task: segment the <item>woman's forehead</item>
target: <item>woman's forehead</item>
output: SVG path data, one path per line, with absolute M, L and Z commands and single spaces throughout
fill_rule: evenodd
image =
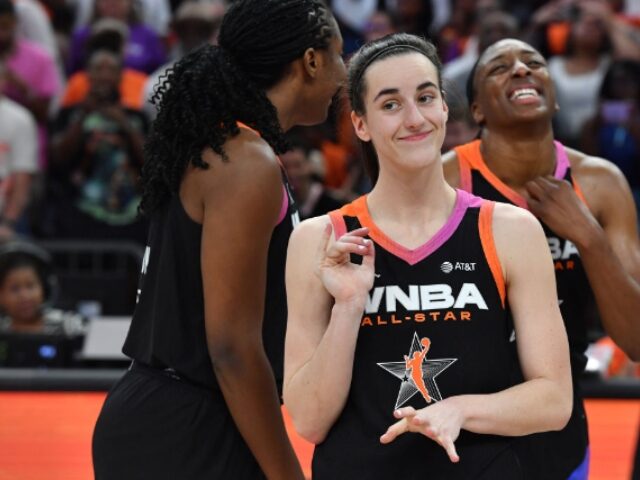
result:
M 397 82 L 401 80 L 405 81 L 415 79 L 419 84 L 424 78 L 428 78 L 437 83 L 438 75 L 435 65 L 423 54 L 416 52 L 402 52 L 402 53 L 390 56 L 377 60 L 368 67 L 364 77 L 365 81 L 371 86 L 375 85 Z
M 487 48 L 482 54 L 478 62 L 480 67 L 481 67 L 508 54 L 514 54 L 521 55 L 526 54 L 533 55 L 535 54 L 540 55 L 540 53 L 532 46 L 522 41 L 515 39 L 505 39 L 497 42 Z

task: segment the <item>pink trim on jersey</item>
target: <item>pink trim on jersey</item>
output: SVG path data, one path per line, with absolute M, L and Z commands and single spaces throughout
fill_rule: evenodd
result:
M 556 149 L 556 169 L 554 175 L 555 179 L 562 179 L 565 177 L 566 173 L 570 166 L 569 160 L 567 155 L 566 150 L 562 144 L 558 141 L 554 141 Z
M 480 207 L 484 201 L 482 198 L 474 195 L 473 194 L 463 190 L 463 194 L 464 192 L 468 197 L 468 206 L 474 208 Z
M 369 214 L 366 204 L 366 195 L 357 200 L 363 203 L 362 208 L 363 218 L 360 218 L 361 223 L 370 229 L 370 237 L 377 243 L 386 250 L 406 262 L 410 265 L 414 265 L 423 260 L 438 249 L 451 237 L 458 227 L 466 211 L 469 206 L 479 204 L 482 200 L 464 191 L 456 189 L 457 196 L 453 211 L 446 223 L 441 227 L 439 231 L 424 244 L 414 249 L 409 249 L 397 243 L 385 235 L 373 222 Z
M 460 170 L 461 175 L 460 182 L 460 187 L 469 192 L 471 191 L 472 187 L 471 177 L 466 178 L 464 169 L 467 164 L 469 169 L 474 168 L 495 188 L 515 205 L 527 210 L 529 209 L 528 204 L 524 196 L 507 185 L 488 168 L 480 152 L 480 141 L 476 140 L 472 144 L 474 149 L 472 153 L 477 156 L 474 164 L 469 165 L 470 160 L 466 157 L 462 159 L 459 151 L 458 153 Z M 554 140 L 554 144 L 556 152 L 556 165 L 554 175 L 556 179 L 563 179 L 567 172 L 570 166 L 568 156 L 564 147 L 560 142 Z
M 279 215 L 276 225 L 279 225 L 284 219 L 288 210 L 289 204 L 288 191 L 287 193 L 286 187 L 282 184 L 282 189 L 283 193 L 281 209 Z

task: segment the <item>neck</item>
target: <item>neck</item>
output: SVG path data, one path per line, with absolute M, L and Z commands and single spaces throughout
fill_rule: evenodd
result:
M 549 123 L 548 128 L 538 130 L 529 128 L 527 135 L 515 135 L 485 128 L 482 135 L 481 152 L 484 160 L 491 171 L 495 174 L 506 184 L 515 188 L 521 188 L 528 182 L 540 176 L 553 174 L 556 164 L 555 147 L 552 130 Z
M 397 223 L 411 224 L 417 218 L 436 221 L 448 218 L 453 208 L 456 198 L 456 191 L 445 182 L 442 167 L 441 161 L 438 157 L 432 165 L 419 171 L 399 171 L 390 167 L 381 170 L 378 180 L 368 197 L 367 203 L 373 219 L 377 222 L 383 222 L 387 220 Z
M 39 315 L 35 318 L 29 319 L 22 319 L 17 321 L 13 318 L 11 325 L 12 330 L 16 332 L 38 332 L 42 330 L 43 326 L 43 320 L 41 315 Z
M 286 82 L 279 82 L 271 88 L 266 91 L 266 96 L 276 109 L 279 123 L 282 131 L 286 132 L 297 124 L 295 114 L 298 108 L 294 99 L 298 96 L 295 93 L 295 87 Z

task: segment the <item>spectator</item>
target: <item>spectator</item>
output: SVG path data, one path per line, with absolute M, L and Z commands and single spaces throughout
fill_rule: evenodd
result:
M 471 141 L 477 136 L 479 130 L 466 106 L 459 102 L 448 102 L 449 108 L 449 115 L 447 123 L 444 141 L 442 147 L 442 153 L 446 153 L 455 147 Z
M 141 18 L 142 23 L 151 28 L 161 37 L 166 37 L 171 17 L 171 10 L 169 0 L 137 0 L 134 6 L 138 8 L 138 12 Z M 74 4 L 76 15 L 76 28 L 80 28 L 89 24 L 94 13 L 95 9 L 96 0 L 69 0 Z
M 363 30 L 363 37 L 365 42 L 369 42 L 397 32 L 397 30 L 394 19 L 388 12 L 382 10 L 378 10 L 374 12 L 366 23 Z
M 58 212 L 55 216 L 54 231 L 58 236 L 82 238 L 124 238 L 143 243 L 146 236 L 145 225 L 137 216 L 139 197 L 137 181 L 142 163 L 142 146 L 147 127 L 146 119 L 141 112 L 124 107 L 121 103 L 118 88 L 122 74 L 121 58 L 107 50 L 99 50 L 91 56 L 88 69 L 89 93 L 84 102 L 61 110 L 53 128 L 52 149 L 52 176 L 62 187 L 63 194 L 59 196 Z
M 90 25 L 76 30 L 72 36 L 68 72 L 73 73 L 83 68 L 87 57 L 87 41 L 91 33 L 91 26 L 99 20 L 107 18 L 118 20 L 128 25 L 129 32 L 124 49 L 124 66 L 149 74 L 165 62 L 166 55 L 159 37 L 153 30 L 141 23 L 133 5 L 133 0 L 96 0 L 93 18 Z
M 286 170 L 289 181 L 293 189 L 293 194 L 299 209 L 301 219 L 310 218 L 325 214 L 341 207 L 344 203 L 336 198 L 328 192 L 314 171 L 313 161 L 310 157 L 310 152 L 303 142 L 294 138 L 289 140 L 293 148 L 279 156 Z
M 104 19 L 95 23 L 92 28 L 92 33 L 87 42 L 87 50 L 90 57 L 93 52 L 100 50 L 109 50 L 123 57 L 123 51 L 129 29 L 125 23 L 112 19 Z M 134 110 L 142 110 L 144 101 L 144 90 L 148 75 L 130 68 L 124 67 L 120 77 L 119 92 L 122 105 Z M 73 106 L 85 100 L 90 88 L 90 84 L 87 71 L 83 70 L 75 73 L 70 77 L 61 101 L 62 108 Z
M 340 28 L 344 41 L 344 52 L 348 55 L 357 49 L 362 42 L 364 30 L 366 26 L 367 21 L 376 10 L 378 2 L 377 0 L 361 0 L 357 1 L 349 0 L 331 0 L 330 5 Z
M 178 9 L 172 22 L 172 27 L 177 37 L 177 42 L 171 56 L 173 60 L 164 65 L 149 76 L 144 86 L 145 112 L 150 118 L 155 118 L 156 108 L 151 102 L 151 97 L 158 81 L 167 70 L 177 60 L 186 54 L 205 43 L 216 43 L 218 30 L 225 8 L 222 2 L 202 3 L 190 0 L 182 4 Z
M 11 0 L 0 0 L 0 57 L 4 60 L 6 69 L 5 84 L 2 91 L 6 96 L 27 108 L 34 116 L 38 125 L 39 164 L 42 169 L 46 164 L 47 139 L 46 124 L 51 100 L 60 88 L 58 74 L 52 58 L 42 47 L 17 37 L 17 20 L 15 8 Z
M 13 237 L 18 229 L 19 233 L 28 233 L 24 221 L 23 214 L 29 202 L 32 175 L 38 171 L 37 150 L 37 133 L 35 121 L 28 110 L 2 95 L 6 74 L 6 68 L 0 62 L 0 241 Z
M 570 146 L 577 146 L 581 129 L 585 121 L 596 113 L 597 97 L 603 79 L 610 62 L 611 41 L 602 19 L 583 9 L 576 9 L 572 19 L 566 53 L 564 55 L 551 57 L 548 63 L 549 72 L 554 82 L 559 109 L 554 120 L 554 129 L 558 139 Z
M 501 39 L 517 36 L 518 30 L 518 24 L 516 19 L 508 13 L 500 11 L 492 11 L 482 16 L 478 21 L 478 34 L 469 38 L 464 54 L 454 59 L 445 65 L 443 71 L 443 78 L 450 82 L 444 85 L 449 89 L 448 94 L 452 95 L 451 88 L 455 89 L 454 94 L 462 95 L 465 90 L 468 77 L 480 53 L 490 45 Z
M 581 142 L 583 150 L 588 154 L 606 158 L 616 164 L 623 172 L 629 183 L 636 202 L 636 206 L 640 205 L 640 170 L 639 166 L 640 152 L 640 63 L 628 60 L 612 62 L 604 78 L 600 92 L 598 109 L 595 115 L 587 121 L 583 129 Z
M 447 64 L 456 58 L 462 55 L 470 48 L 469 44 L 469 40 L 476 34 L 477 20 L 481 16 L 500 9 L 499 0 L 484 0 L 480 1 L 460 0 L 453 0 L 452 13 L 448 23 L 438 32 L 438 46 L 443 63 Z
M 35 0 L 16 0 L 14 1 L 18 23 L 18 36 L 37 44 L 48 52 L 55 62 L 60 80 L 63 80 L 63 64 L 53 28 L 47 13 L 41 3 Z
M 55 279 L 51 267 L 51 261 L 47 252 L 32 244 L 21 242 L 9 242 L 0 248 L 0 365 L 5 366 L 17 367 L 54 365 L 58 366 L 69 365 L 73 359 L 73 351 L 80 347 L 86 330 L 85 320 L 78 314 L 54 309 L 49 305 L 55 288 Z

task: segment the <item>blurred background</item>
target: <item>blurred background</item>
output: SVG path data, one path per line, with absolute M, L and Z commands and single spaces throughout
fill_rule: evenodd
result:
M 92 479 L 90 451 L 91 432 L 106 391 L 121 376 L 129 361 L 119 352 L 135 305 L 137 280 L 145 253 L 146 222 L 137 215 L 143 144 L 156 112 L 150 96 L 172 63 L 204 43 L 213 43 L 229 1 L 219 0 L 0 0 L 0 479 Z M 443 152 L 473 139 L 478 132 L 468 112 L 464 92 L 469 73 L 482 49 L 504 37 L 518 37 L 534 45 L 547 57 L 560 108 L 553 123 L 557 138 L 567 145 L 614 162 L 627 178 L 637 203 L 640 197 L 640 0 L 557 0 L 553 1 L 443 0 L 325 0 L 339 22 L 345 44 L 345 61 L 364 42 L 395 32 L 410 32 L 430 38 L 436 45 L 444 64 L 444 89 L 451 110 Z M 591 479 L 632 479 L 640 419 L 640 367 L 629 360 L 604 334 L 594 305 L 591 309 L 589 363 L 584 378 L 592 451 Z M 282 157 L 303 218 L 317 216 L 342 206 L 370 189 L 351 126 L 347 104 L 337 101 L 326 124 L 309 128 L 296 128 L 288 134 L 293 148 Z M 308 472 L 311 447 L 295 437 L 296 447 Z

